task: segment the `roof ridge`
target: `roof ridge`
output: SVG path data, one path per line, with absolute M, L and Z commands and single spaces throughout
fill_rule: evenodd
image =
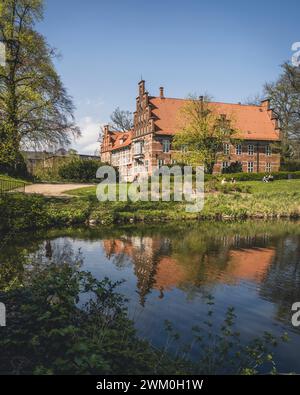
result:
M 223 104 L 234 105 L 238 106 L 247 107 L 261 108 L 263 106 L 259 105 L 251 104 L 235 103 L 218 101 L 210 101 L 207 103 Z M 191 98 L 184 98 L 166 97 L 162 98 L 158 96 L 152 96 L 148 99 L 159 99 L 163 101 L 166 100 L 172 100 L 185 101 L 194 100 Z

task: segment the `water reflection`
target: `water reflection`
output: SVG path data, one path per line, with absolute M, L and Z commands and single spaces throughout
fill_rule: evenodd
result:
M 0 252 L 0 286 L 4 289 L 5 284 L 16 284 L 22 276 L 23 265 L 12 266 L 13 261 L 22 262 L 17 256 L 24 258 L 32 253 L 46 261 L 64 261 L 73 260 L 75 255 L 80 251 L 83 258 L 83 268 L 90 271 L 98 278 L 106 276 L 114 281 L 126 279 L 121 291 L 129 300 L 129 308 L 139 333 L 160 346 L 164 344 L 164 320 L 175 322 L 176 328 L 187 342 L 190 340 L 190 329 L 202 321 L 206 311 L 202 297 L 212 293 L 216 300 L 216 323 L 222 320 L 227 307 L 235 306 L 239 322 L 238 329 L 245 339 L 269 331 L 278 336 L 286 329 L 291 333 L 291 343 L 278 351 L 283 371 L 300 371 L 297 350 L 300 346 L 300 328 L 291 327 L 291 305 L 296 301 L 300 301 L 300 223 L 282 222 L 269 223 L 259 222 L 247 223 L 209 223 L 156 227 L 97 229 L 71 229 L 55 230 L 42 235 L 33 235 L 29 244 L 27 234 L 25 239 L 16 240 Z
M 176 288 L 185 290 L 198 288 L 198 291 L 210 292 L 216 283 L 233 284 L 243 280 L 261 283 L 265 277 L 276 256 L 276 248 L 270 244 L 270 235 L 263 235 L 258 238 L 241 237 L 240 235 L 205 240 L 205 235 L 200 236 L 198 232 L 189 231 L 184 238 L 171 237 L 124 236 L 118 239 L 103 239 L 103 246 L 107 259 L 120 268 L 127 266 L 130 261 L 134 267 L 134 273 L 137 278 L 137 287 L 141 305 L 144 306 L 147 296 L 153 288 L 159 291 L 159 297 L 163 298 L 166 292 Z M 269 247 L 262 247 L 265 243 Z M 257 247 L 254 245 L 262 245 Z

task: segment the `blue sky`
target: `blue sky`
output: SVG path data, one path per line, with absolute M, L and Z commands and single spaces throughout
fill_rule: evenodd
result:
M 45 0 L 45 20 L 38 25 L 38 30 L 45 35 L 50 45 L 58 49 L 62 56 L 55 64 L 68 91 L 73 96 L 76 107 L 76 120 L 81 127 L 83 136 L 74 145 L 80 152 L 93 153 L 98 146 L 96 141 L 100 126 L 108 122 L 110 113 L 118 106 L 123 109 L 134 110 L 138 82 L 141 76 L 145 79 L 150 94 L 158 95 L 159 86 L 165 86 L 165 95 L 169 97 L 184 97 L 192 93 L 210 93 L 216 101 L 238 102 L 261 91 L 264 82 L 275 80 L 280 71 L 280 65 L 286 60 L 290 60 L 292 55 L 291 47 L 294 42 L 300 41 L 300 2 L 295 0 L 274 1 L 196 0 Z

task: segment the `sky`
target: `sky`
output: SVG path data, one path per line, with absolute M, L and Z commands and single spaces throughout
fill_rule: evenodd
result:
M 82 137 L 71 145 L 80 152 L 92 154 L 100 147 L 97 139 L 101 126 L 109 122 L 111 114 L 116 107 L 134 112 L 138 81 L 142 78 L 146 80 L 146 87 L 151 95 L 159 95 L 159 86 L 165 86 L 165 97 L 185 97 L 191 94 L 209 93 L 216 101 L 239 102 L 260 92 L 266 81 L 274 81 L 280 73 L 280 65 L 292 57 L 292 44 L 300 41 L 300 0 L 255 0 L 247 1 L 224 0 L 45 0 L 45 19 L 37 25 L 37 30 L 45 36 L 49 44 L 57 49 L 61 55 L 54 63 L 76 107 L 76 122 L 81 127 Z

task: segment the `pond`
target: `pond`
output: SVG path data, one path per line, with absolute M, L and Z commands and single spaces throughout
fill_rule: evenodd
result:
M 288 343 L 279 344 L 275 352 L 278 370 L 282 372 L 300 372 L 300 328 L 293 327 L 291 323 L 291 307 L 294 302 L 300 301 L 300 223 L 285 221 L 265 222 L 250 221 L 241 223 L 215 223 L 171 224 L 151 226 L 115 227 L 108 229 L 85 228 L 52 230 L 45 233 L 27 235 L 16 238 L 1 253 L 1 261 L 8 260 L 25 250 L 27 255 L 38 254 L 46 261 L 50 259 L 73 255 L 80 251 L 84 259 L 83 269 L 89 271 L 97 278 L 109 277 L 113 281 L 124 280 L 118 290 L 128 298 L 129 317 L 133 319 L 139 335 L 150 340 L 155 346 L 164 346 L 166 341 L 165 320 L 170 321 L 175 331 L 181 334 L 180 342 L 190 342 L 192 337 L 192 328 L 205 320 L 207 312 L 207 296 L 212 295 L 215 301 L 213 319 L 216 326 L 222 323 L 228 307 L 234 307 L 237 318 L 236 324 L 242 339 L 246 341 L 267 331 L 278 337 L 287 331 L 290 339 Z

